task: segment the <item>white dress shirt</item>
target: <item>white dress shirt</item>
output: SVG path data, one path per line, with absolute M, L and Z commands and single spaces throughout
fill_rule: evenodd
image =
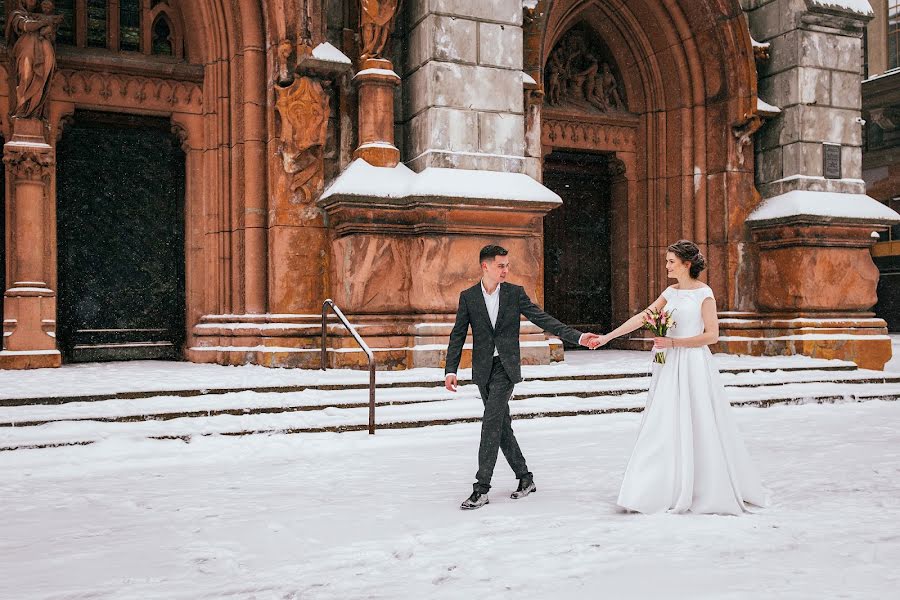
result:
M 497 319 L 498 317 L 500 297 L 500 288 L 502 283 L 498 284 L 493 293 L 488 293 L 484 286 L 483 279 L 481 285 L 481 289 L 492 327 L 496 328 Z M 493 356 L 499 356 L 499 352 L 495 345 Z

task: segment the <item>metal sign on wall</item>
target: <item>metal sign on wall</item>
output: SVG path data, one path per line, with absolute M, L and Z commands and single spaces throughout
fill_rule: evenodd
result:
M 839 179 L 842 177 L 841 172 L 841 145 L 837 144 L 823 143 L 823 173 L 825 178 L 832 179 Z

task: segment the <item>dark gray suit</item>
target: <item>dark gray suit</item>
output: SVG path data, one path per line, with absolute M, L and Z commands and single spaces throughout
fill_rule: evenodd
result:
M 578 344 L 583 333 L 564 324 L 547 314 L 530 300 L 522 287 L 508 283 L 501 283 L 496 327 L 492 327 L 480 282 L 461 293 L 455 324 L 451 333 L 446 360 L 446 373 L 457 373 L 464 344 L 470 325 L 473 339 L 472 362 L 473 380 L 478 386 L 485 406 L 479 452 L 479 467 L 474 488 L 476 492 L 487 493 L 498 454 L 501 448 L 517 478 L 530 477 L 525 461 L 512 430 L 509 403 L 515 383 L 522 381 L 521 372 L 519 336 L 522 315 L 539 327 L 573 344 Z M 498 357 L 493 357 L 495 345 L 499 353 Z

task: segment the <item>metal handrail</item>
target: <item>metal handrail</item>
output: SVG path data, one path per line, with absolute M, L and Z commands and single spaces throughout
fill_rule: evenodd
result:
M 369 385 L 369 434 L 375 434 L 375 381 L 376 363 L 374 354 L 336 304 L 330 299 L 326 299 L 322 305 L 321 370 L 326 371 L 327 355 L 326 349 L 327 325 L 327 315 L 329 307 L 349 331 L 357 343 L 368 357 L 370 378 Z

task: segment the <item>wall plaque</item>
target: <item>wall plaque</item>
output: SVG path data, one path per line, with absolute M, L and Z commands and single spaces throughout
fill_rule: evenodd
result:
M 830 179 L 839 179 L 842 177 L 841 172 L 841 145 L 837 144 L 823 143 L 823 169 L 824 177 Z

